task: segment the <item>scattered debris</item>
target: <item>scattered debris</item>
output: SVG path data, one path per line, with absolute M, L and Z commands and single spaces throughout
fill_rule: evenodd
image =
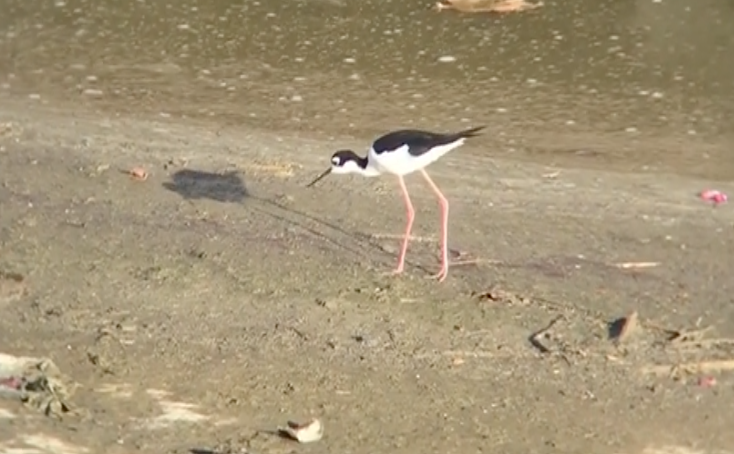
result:
M 149 176 L 147 171 L 144 168 L 140 167 L 134 167 L 126 172 L 131 178 L 139 181 L 143 181 L 147 180 L 148 176 Z
M 680 379 L 687 375 L 694 375 L 704 373 L 730 371 L 734 370 L 734 359 L 724 359 L 722 360 L 717 360 L 693 362 L 661 365 L 650 365 L 646 366 L 641 369 L 644 374 L 650 374 L 660 376 L 667 376 L 676 379 Z
M 712 203 L 712 205 L 717 206 L 720 204 L 726 203 L 728 200 L 728 196 L 724 193 L 720 191 L 712 189 L 708 189 L 710 190 L 705 190 L 699 193 L 699 197 L 704 201 Z
M 619 263 L 615 263 L 614 266 L 621 269 L 631 269 L 648 268 L 660 266 L 661 262 L 621 262 Z
M 481 301 L 489 301 L 502 303 L 510 305 L 518 303 L 524 304 L 528 302 L 528 299 L 511 292 L 503 290 L 496 285 L 492 285 L 488 290 L 480 292 L 476 291 L 471 292 L 470 296 Z
M 525 0 L 443 0 L 435 4 L 434 8 L 438 11 L 449 10 L 454 10 L 465 13 L 503 13 L 520 12 L 535 9 L 544 5 L 543 1 L 536 3 L 531 3 Z
M 637 328 L 639 326 L 638 321 L 638 315 L 637 311 L 633 311 L 625 317 L 615 320 L 610 327 L 610 336 L 614 339 L 617 344 L 620 344 L 630 337 L 630 336 Z
M 708 326 L 704 328 L 699 328 L 688 330 L 681 330 L 663 327 L 651 322 L 645 322 L 644 326 L 648 328 L 657 330 L 666 334 L 666 338 L 665 340 L 668 345 L 680 348 L 680 347 L 691 346 L 699 346 L 703 343 L 711 344 L 720 343 L 734 343 L 734 339 L 704 339 L 704 335 L 714 327 Z
M 551 349 L 543 344 L 540 339 L 542 337 L 547 337 L 547 335 L 556 323 L 566 318 L 562 315 L 558 315 L 552 320 L 543 328 L 533 333 L 529 338 L 531 344 L 543 354 L 551 353 Z
M 314 419 L 309 422 L 304 424 L 300 424 L 290 421 L 287 422 L 287 427 L 283 428 L 278 428 L 279 432 L 301 443 L 306 443 L 318 441 L 323 437 L 323 426 L 319 419 Z
M 672 353 L 677 360 L 670 364 L 653 364 L 642 367 L 642 373 L 669 377 L 677 380 L 681 380 L 688 376 L 694 375 L 710 374 L 715 372 L 734 371 L 734 358 L 698 359 L 684 363 L 680 359 L 683 354 L 690 351 L 697 357 L 701 355 L 700 350 L 722 352 L 734 346 L 734 338 L 706 338 L 705 335 L 714 328 L 710 325 L 699 329 L 700 319 L 694 329 L 674 329 L 662 327 L 650 322 L 640 323 L 643 327 L 660 331 L 666 336 L 662 344 L 666 349 L 673 349 Z M 712 376 L 701 380 L 711 386 L 716 383 Z
M 20 400 L 28 406 L 36 409 L 48 416 L 59 418 L 73 411 L 69 404 L 69 399 L 74 387 L 66 383 L 60 372 L 53 362 L 47 359 L 27 357 L 18 357 L 6 354 L 0 353 L 0 397 Z

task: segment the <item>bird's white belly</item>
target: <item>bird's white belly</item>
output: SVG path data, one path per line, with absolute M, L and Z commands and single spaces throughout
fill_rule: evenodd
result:
M 368 153 L 368 161 L 382 173 L 388 173 L 398 175 L 405 175 L 426 167 L 442 157 L 450 151 L 460 146 L 464 143 L 464 138 L 459 140 L 442 146 L 436 147 L 421 156 L 412 156 L 408 151 L 408 146 L 403 146 L 395 150 L 376 154 L 372 148 Z

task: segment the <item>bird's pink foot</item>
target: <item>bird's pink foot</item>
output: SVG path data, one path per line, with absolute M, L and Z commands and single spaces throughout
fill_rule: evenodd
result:
M 391 277 L 399 275 L 403 273 L 403 268 L 396 268 L 392 270 L 380 273 L 382 277 Z
M 443 282 L 446 278 L 448 274 L 448 268 L 447 266 L 443 266 L 439 272 L 426 277 L 427 279 L 431 279 L 436 280 L 439 282 Z

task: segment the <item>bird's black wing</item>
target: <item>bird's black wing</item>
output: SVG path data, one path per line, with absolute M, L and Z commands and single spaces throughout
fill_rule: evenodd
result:
M 478 127 L 454 133 L 438 133 L 421 130 L 400 130 L 389 133 L 377 139 L 373 145 L 373 149 L 377 155 L 384 153 L 393 151 L 407 144 L 409 154 L 413 156 L 420 156 L 437 146 L 444 145 L 454 142 L 462 138 L 466 138 L 474 136 L 485 127 Z

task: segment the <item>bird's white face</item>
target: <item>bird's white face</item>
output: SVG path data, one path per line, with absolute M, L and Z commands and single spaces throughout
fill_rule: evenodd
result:
M 332 156 L 331 163 L 331 173 L 338 174 L 344 174 L 355 173 L 360 172 L 361 169 L 359 165 L 356 161 L 345 155 L 337 155 Z

